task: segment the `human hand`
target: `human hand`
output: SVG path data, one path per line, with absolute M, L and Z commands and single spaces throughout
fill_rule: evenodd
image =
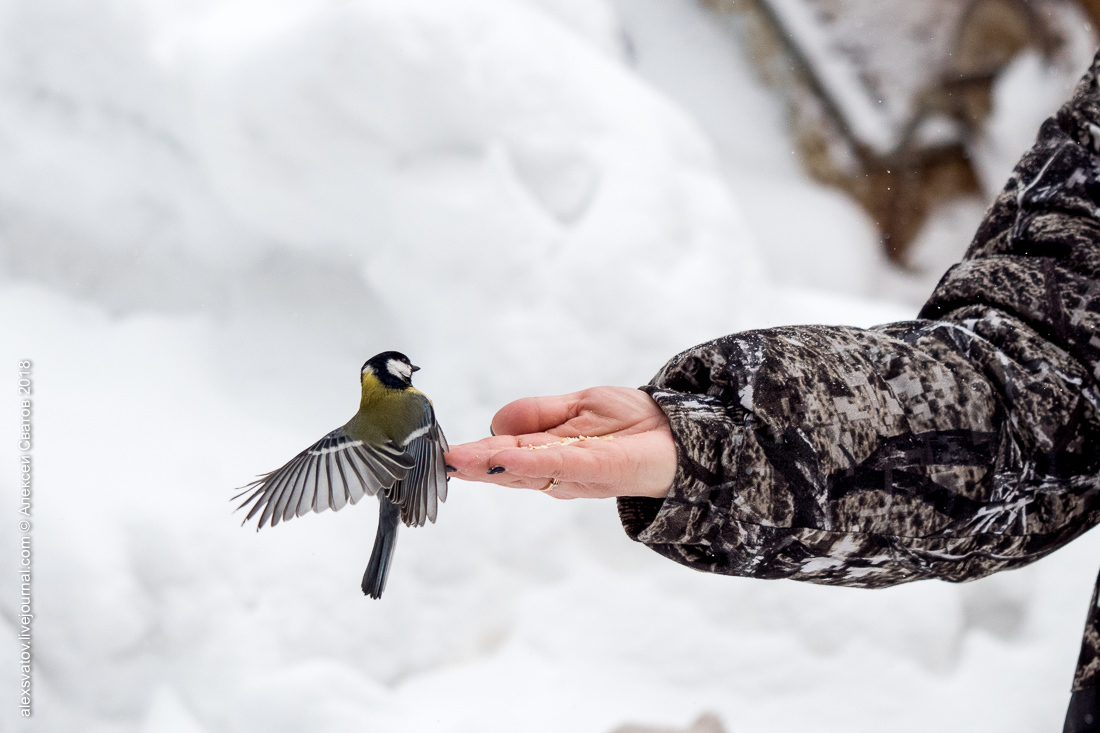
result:
M 555 478 L 559 483 L 546 493 L 557 498 L 604 498 L 620 496 L 646 496 L 663 499 L 669 492 L 677 467 L 676 450 L 668 419 L 653 399 L 641 390 L 621 387 L 597 387 L 566 395 L 526 398 L 508 404 L 494 416 L 491 427 L 496 436 L 452 447 L 446 458 L 458 478 L 526 489 L 543 489 Z M 562 444 L 563 437 L 604 437 Z M 538 450 L 527 446 L 549 446 Z

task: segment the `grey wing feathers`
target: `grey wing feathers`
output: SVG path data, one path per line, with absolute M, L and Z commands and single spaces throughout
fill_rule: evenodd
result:
M 436 522 L 438 503 L 447 500 L 447 479 L 443 454 L 449 448 L 441 429 L 437 423 L 430 403 L 425 399 L 425 409 L 423 421 L 404 447 L 413 460 L 413 468 L 384 495 L 400 507 L 402 522 L 407 526 L 423 526 L 425 521 Z
M 391 490 L 414 466 L 414 457 L 396 445 L 371 446 L 349 436 L 339 427 L 299 454 L 282 467 L 259 477 L 243 489 L 234 499 L 248 495 L 237 509 L 252 505 L 244 522 L 260 514 L 257 529 L 267 523 L 272 526 L 310 511 L 321 512 L 327 509 L 339 510 L 349 503 L 355 503 L 364 496 Z

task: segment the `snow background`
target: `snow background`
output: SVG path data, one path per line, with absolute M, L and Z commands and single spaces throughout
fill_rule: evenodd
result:
M 454 481 L 437 525 L 403 533 L 385 600 L 371 603 L 357 590 L 377 519 L 373 503 L 256 534 L 231 513 L 231 489 L 282 463 L 355 411 L 359 365 L 378 350 L 402 349 L 423 367 L 416 384 L 432 397 L 452 444 L 483 438 L 494 410 L 519 396 L 565 392 L 597 384 L 641 385 L 677 350 L 736 330 L 789 323 L 873 324 L 912 317 L 946 266 L 961 255 L 986 203 L 963 200 L 939 210 L 915 247 L 912 272 L 894 270 L 881 256 L 872 223 L 848 198 L 807 179 L 793 153 L 780 105 L 741 55 L 736 19 L 714 19 L 688 0 L 406 0 L 400 3 L 311 0 L 2 0 L 0 14 L 0 359 L 0 486 L 5 526 L 0 539 L 0 653 L 0 730 L 178 733 L 256 731 L 572 731 L 604 733 L 627 721 L 683 727 L 704 711 L 716 711 L 729 731 L 1041 731 L 1060 727 L 1100 548 L 1094 533 L 1031 567 L 960 586 L 929 581 L 877 592 L 704 575 L 676 566 L 624 537 L 611 502 L 554 502 L 540 495 Z M 1071 70 L 1024 55 L 1000 79 L 989 135 L 979 143 L 982 174 L 1000 181 L 1087 63 L 1087 48 Z M 17 720 L 17 360 L 34 360 L 34 719 Z

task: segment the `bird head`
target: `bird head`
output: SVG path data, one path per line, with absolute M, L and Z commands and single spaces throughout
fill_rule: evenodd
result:
M 361 383 L 370 373 L 386 387 L 394 389 L 406 389 L 410 387 L 412 373 L 419 370 L 418 366 L 413 365 L 407 356 L 399 352 L 393 351 L 386 351 L 376 355 L 365 362 L 361 370 Z

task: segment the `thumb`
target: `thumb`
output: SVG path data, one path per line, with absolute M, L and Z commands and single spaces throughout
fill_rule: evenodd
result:
M 577 414 L 578 392 L 566 395 L 543 397 L 531 397 L 520 399 L 506 405 L 497 412 L 491 423 L 491 430 L 494 435 L 519 435 L 545 432 L 566 422 Z

